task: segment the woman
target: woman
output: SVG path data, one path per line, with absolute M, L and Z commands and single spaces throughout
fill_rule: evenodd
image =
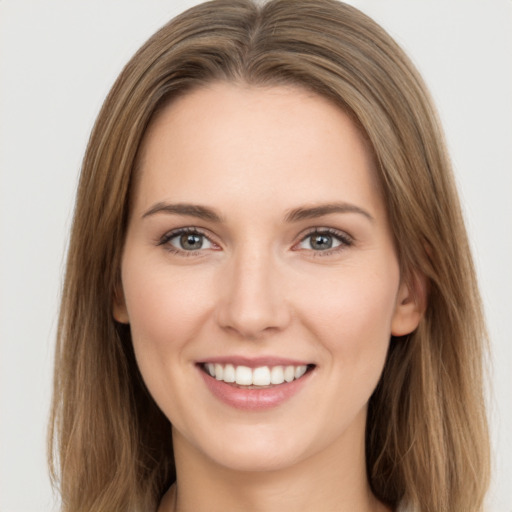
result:
M 480 511 L 488 481 L 488 437 L 482 394 L 482 356 L 485 333 L 472 262 L 451 172 L 437 118 L 422 81 L 405 55 L 381 28 L 353 7 L 329 0 L 275 1 L 258 6 L 246 1 L 214 1 L 189 10 L 156 33 L 131 60 L 115 84 L 97 120 L 84 161 L 70 245 L 57 349 L 52 439 L 58 453 L 63 510 L 385 510 Z

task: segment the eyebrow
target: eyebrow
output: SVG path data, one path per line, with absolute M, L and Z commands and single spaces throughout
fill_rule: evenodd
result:
M 164 202 L 159 202 L 154 205 L 142 215 L 142 219 L 159 213 L 175 214 L 194 217 L 215 222 L 222 222 L 221 216 L 212 209 L 204 206 L 185 203 L 172 204 Z
M 336 213 L 356 213 L 362 215 L 373 222 L 375 219 L 369 212 L 355 205 L 348 203 L 341 202 L 339 203 L 331 203 L 310 207 L 299 207 L 288 212 L 285 217 L 285 222 L 295 222 L 306 219 L 310 219 Z
M 369 212 L 353 204 L 341 202 L 342 203 L 331 203 L 310 207 L 299 207 L 289 211 L 285 217 L 285 222 L 291 223 L 323 216 L 336 213 L 355 213 L 360 214 L 373 222 L 374 218 Z M 180 203 L 174 204 L 163 202 L 158 202 L 143 214 L 142 219 L 160 213 L 175 214 L 189 216 L 220 223 L 223 221 L 221 216 L 212 209 L 204 206 L 186 203 Z

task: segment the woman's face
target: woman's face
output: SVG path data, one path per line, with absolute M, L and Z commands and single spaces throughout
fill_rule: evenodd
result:
M 381 375 L 391 335 L 404 335 L 415 328 L 420 317 L 405 284 L 400 282 L 399 268 L 371 154 L 350 118 L 324 98 L 290 87 L 260 88 L 215 82 L 175 101 L 158 116 L 146 136 L 122 261 L 122 290 L 113 308 L 116 320 L 130 324 L 137 362 L 149 391 L 172 424 L 176 448 L 228 468 L 267 470 L 287 467 L 313 456 L 362 447 L 367 403 Z

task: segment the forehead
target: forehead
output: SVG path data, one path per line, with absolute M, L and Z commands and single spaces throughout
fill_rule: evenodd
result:
M 341 200 L 336 196 L 343 192 L 352 194 L 352 200 L 374 201 L 379 194 L 373 157 L 366 140 L 349 115 L 327 99 L 301 88 L 288 86 L 260 87 L 218 82 L 194 90 L 168 104 L 152 122 L 143 143 L 139 165 L 136 196 L 146 202 L 159 195 L 172 194 L 172 200 L 191 200 L 178 196 L 202 193 L 202 200 L 209 201 L 230 193 L 245 199 L 264 199 L 271 196 L 288 196 L 299 202 L 315 201 L 315 194 L 332 196 L 321 200 Z

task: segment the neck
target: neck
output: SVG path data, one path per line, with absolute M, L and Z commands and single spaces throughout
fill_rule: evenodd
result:
M 200 453 L 177 432 L 173 430 L 177 476 L 177 481 L 162 501 L 158 512 L 223 512 L 227 510 L 243 510 L 247 512 L 280 512 L 284 510 L 293 510 L 297 512 L 316 510 L 332 510 L 338 512 L 382 512 L 389 510 L 379 502 L 371 492 L 366 475 L 363 428 L 355 443 L 353 435 L 340 439 L 336 446 L 331 445 L 325 450 L 285 468 L 269 471 L 236 471 L 217 464 Z

